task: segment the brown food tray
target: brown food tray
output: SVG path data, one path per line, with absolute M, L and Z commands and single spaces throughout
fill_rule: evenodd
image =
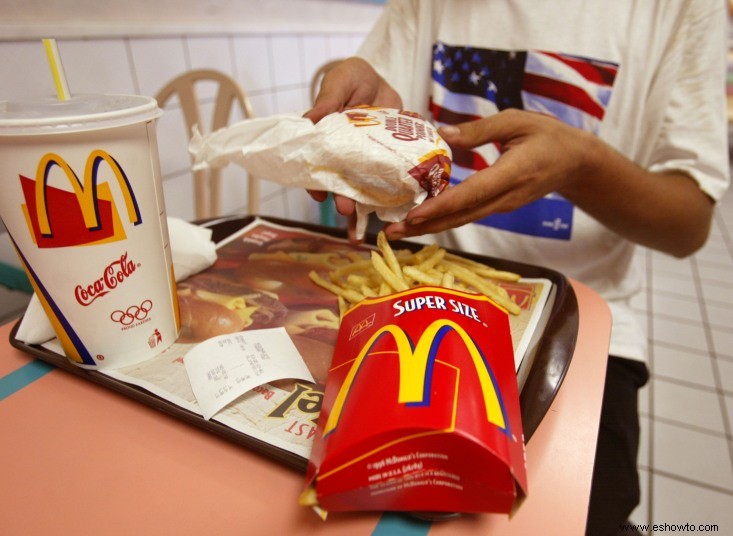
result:
M 517 272 L 526 278 L 545 278 L 553 283 L 555 293 L 544 328 L 536 345 L 530 369 L 526 373 L 520 396 L 521 410 L 525 440 L 529 440 L 549 408 L 566 374 L 575 347 L 578 325 L 578 310 L 576 297 L 567 279 L 561 273 L 538 266 L 514 262 L 508 260 L 457 252 L 462 256 L 489 264 L 498 269 Z M 10 342 L 13 347 L 33 355 L 39 359 L 84 379 L 98 384 L 176 418 L 234 442 L 252 451 L 302 472 L 307 468 L 307 459 L 235 430 L 215 421 L 207 421 L 202 417 L 141 388 L 110 377 L 99 372 L 79 368 L 68 361 L 66 357 L 39 346 L 26 344 L 16 338 L 20 320 L 13 328 L 10 334 Z M 253 221 L 253 216 L 213 220 L 209 226 L 213 232 L 213 240 L 217 243 Z M 264 217 L 266 221 L 285 226 L 300 228 L 345 239 L 345 230 L 268 217 Z M 399 240 L 391 245 L 400 248 L 419 249 L 422 245 Z M 376 244 L 376 235 L 367 235 L 366 242 Z

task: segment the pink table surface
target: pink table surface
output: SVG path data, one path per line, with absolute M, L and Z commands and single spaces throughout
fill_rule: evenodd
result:
M 598 295 L 584 285 L 571 280 L 578 301 L 579 325 L 577 344 L 568 372 L 552 405 L 527 446 L 529 496 L 511 520 L 502 515 L 473 515 L 431 524 L 391 524 L 379 513 L 331 514 L 325 523 L 296 502 L 304 482 L 303 475 L 229 442 L 106 389 L 55 369 L 0 400 L 0 532 L 5 535 L 54 534 L 249 534 L 277 535 L 318 534 L 411 534 L 449 535 L 466 534 L 583 534 L 585 524 L 607 358 L 611 321 L 608 307 Z M 8 341 L 13 322 L 0 327 L 0 381 L 33 361 L 32 357 L 11 347 Z

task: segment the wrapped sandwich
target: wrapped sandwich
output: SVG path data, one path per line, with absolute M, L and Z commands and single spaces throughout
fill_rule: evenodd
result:
M 203 136 L 195 131 L 189 148 L 194 158 L 194 169 L 223 166 L 234 163 L 244 167 L 250 175 L 285 185 L 313 190 L 329 191 L 352 199 L 356 202 L 357 218 L 357 237 L 363 237 L 367 223 L 367 216 L 374 211 L 381 221 L 400 222 L 412 208 L 431 196 L 436 196 L 446 188 L 450 177 L 451 153 L 447 144 L 438 134 L 436 128 L 418 114 L 401 110 L 373 107 L 357 107 L 328 115 L 316 124 L 305 118 L 295 115 L 283 115 L 245 120 Z

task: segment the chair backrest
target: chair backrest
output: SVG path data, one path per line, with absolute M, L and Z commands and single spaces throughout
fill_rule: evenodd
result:
M 189 137 L 195 124 L 201 133 L 211 132 L 226 126 L 229 121 L 233 105 L 236 101 L 246 119 L 253 117 L 251 105 L 244 91 L 235 80 L 222 72 L 204 69 L 186 72 L 167 83 L 157 94 L 156 99 L 161 109 L 176 94 L 184 115 Z M 221 208 L 221 168 L 194 171 L 195 213 L 197 219 L 209 218 L 220 215 Z M 217 87 L 213 113 L 209 124 L 203 121 L 199 97 L 197 96 L 196 85 L 202 82 L 215 83 Z M 250 214 L 257 214 L 259 207 L 259 184 L 256 178 L 248 176 L 248 210 Z

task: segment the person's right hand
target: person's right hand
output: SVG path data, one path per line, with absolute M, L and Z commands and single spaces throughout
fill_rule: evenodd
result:
M 375 71 L 371 65 L 361 58 L 353 57 L 344 60 L 328 71 L 324 77 L 313 108 L 303 115 L 316 123 L 329 114 L 342 111 L 350 106 L 369 105 L 400 109 L 402 108 L 402 100 L 396 91 Z M 348 235 L 351 242 L 356 242 L 355 229 L 356 217 L 354 201 L 346 197 L 335 195 L 334 199 L 337 212 L 348 218 Z M 308 192 L 315 201 L 324 202 L 327 198 L 327 192 L 310 190 Z
M 330 113 L 339 112 L 350 106 L 369 105 L 402 109 L 402 100 L 395 90 L 377 73 L 369 63 L 359 57 L 352 57 L 342 61 L 326 73 L 322 81 L 320 89 L 312 109 L 303 115 L 316 123 Z

